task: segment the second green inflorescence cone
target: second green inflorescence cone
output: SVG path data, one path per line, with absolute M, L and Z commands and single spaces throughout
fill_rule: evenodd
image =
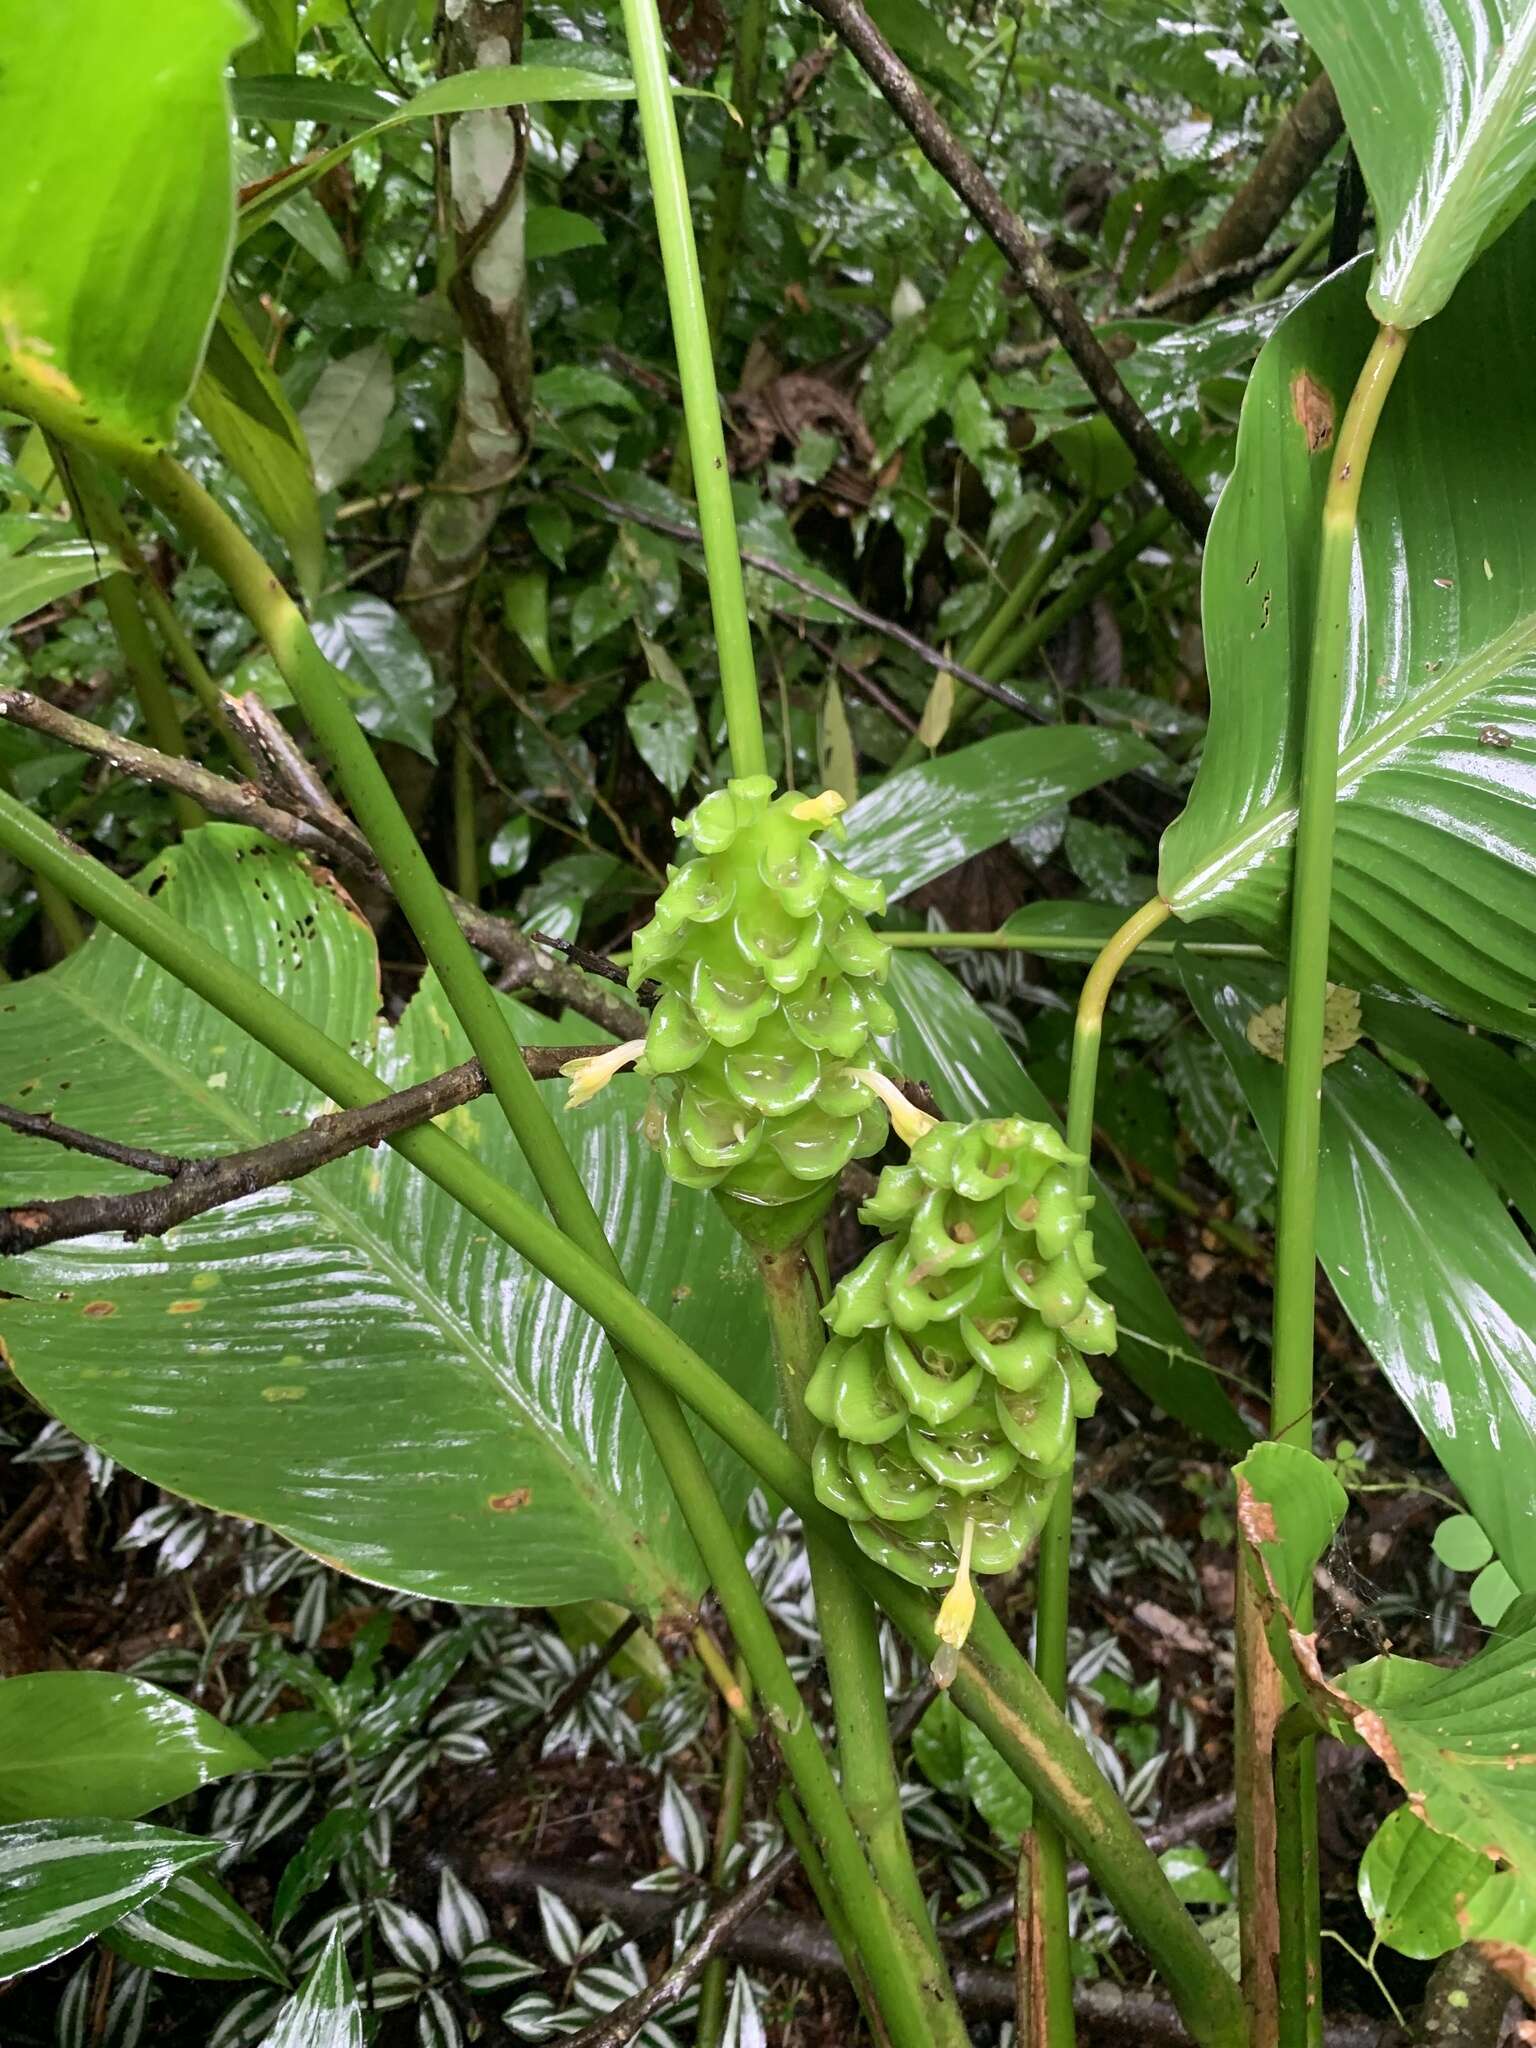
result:
M 967 1123 L 936 1123 L 914 1142 L 908 1164 L 887 1167 L 860 1217 L 885 1231 L 887 1238 L 839 1283 L 824 1313 L 834 1334 L 806 1390 L 806 1407 L 823 1426 L 812 1465 L 822 1504 L 848 1519 L 857 1542 L 875 1559 L 918 1585 L 940 1588 L 968 1567 L 987 1575 L 1011 1569 L 1040 1532 L 1056 1486 L 1072 1467 L 1077 1420 L 1093 1412 L 1099 1389 L 1082 1359 L 1115 1349 L 1116 1318 L 1090 1285 L 1100 1272 L 1083 1219 L 1091 1199 L 1077 1193 L 1072 1168 L 1080 1163 L 1052 1127 L 1018 1117 Z

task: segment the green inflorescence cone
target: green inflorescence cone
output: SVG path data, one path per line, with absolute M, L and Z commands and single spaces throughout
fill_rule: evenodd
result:
M 1072 1466 L 1077 1420 L 1092 1412 L 1099 1394 L 1083 1354 L 1109 1354 L 1117 1342 L 1114 1313 L 1089 1284 L 1100 1272 L 1083 1219 L 1092 1199 L 1075 1193 L 1071 1168 L 1080 1163 L 1050 1125 L 1008 1118 L 935 1125 L 914 1143 L 908 1164 L 887 1167 L 860 1217 L 884 1230 L 887 1238 L 841 1281 L 823 1313 L 834 1334 L 805 1392 L 806 1408 L 823 1427 L 813 1458 L 816 1492 L 825 1506 L 846 1518 L 864 1551 L 913 1583 L 937 1589 L 955 1579 L 970 1523 L 969 1565 L 988 1575 L 1010 1569 L 1036 1538 L 1055 1487 Z
M 798 1202 L 814 1190 L 829 1189 L 848 1161 L 875 1153 L 886 1139 L 887 1119 L 876 1091 L 853 1070 L 875 1068 L 874 1037 L 894 1029 L 895 1017 L 879 990 L 889 968 L 889 945 L 868 926 L 867 913 L 884 909 L 883 885 L 855 874 L 816 840 L 827 827 L 840 836 L 836 797 L 775 796 L 770 776 L 734 778 L 676 825 L 696 855 L 671 871 L 652 918 L 633 940 L 630 985 L 652 979 L 661 985 L 637 1069 L 670 1083 L 652 1129 L 673 1178 L 690 1187 L 711 1188 L 761 1209 Z

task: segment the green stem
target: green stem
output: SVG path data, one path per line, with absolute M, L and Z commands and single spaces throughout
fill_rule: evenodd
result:
M 711 1862 L 711 1882 L 717 1892 L 722 1892 L 732 1856 L 740 1838 L 748 1776 L 748 1744 L 741 1720 L 732 1714 L 727 1730 L 720 1798 Z M 727 1964 L 724 1955 L 711 1958 L 701 1978 L 695 2037 L 697 2048 L 719 2048 L 726 2017 Z M 745 1700 L 750 1679 L 740 1662 L 734 1679 Z
M 1301 240 L 1281 264 L 1255 285 L 1251 297 L 1256 303 L 1265 303 L 1279 296 L 1306 268 L 1319 252 L 1327 247 L 1333 228 L 1332 214 L 1324 215 Z
M 1145 513 L 1120 540 L 1101 553 L 1054 600 L 1008 638 L 998 650 L 987 673 L 991 680 L 1002 681 L 1013 675 L 1030 656 L 1134 562 L 1171 522 L 1171 514 L 1161 505 Z
M 1085 1194 L 1089 1183 L 1097 1073 L 1105 1006 L 1117 974 L 1136 947 L 1170 915 L 1162 899 L 1154 899 L 1125 922 L 1100 951 L 1084 983 L 1078 1007 L 1072 1054 L 1066 1140 L 1082 1161 L 1072 1170 L 1076 1193 Z M 1070 1473 L 1057 1485 L 1042 1533 L 1036 1567 L 1037 1604 L 1035 1670 L 1046 1693 L 1059 1710 L 1066 1704 L 1073 1497 Z M 1074 2037 L 1065 1846 L 1059 1829 L 1047 1819 L 1037 1823 L 1040 1913 L 1045 1939 L 1047 2048 L 1069 2048 Z
M 1156 1963 L 1199 2048 L 1241 2048 L 1241 2008 L 1234 1988 L 1083 1742 L 1064 1720 L 985 1603 L 981 1603 L 951 1694 L 988 1735 L 1046 1812 L 1073 1841 L 1112 1904 Z M 616 1343 L 626 1345 L 800 1516 L 807 1529 L 840 1549 L 850 1568 L 925 1660 L 937 1651 L 932 1601 L 863 1557 L 838 1521 L 819 1505 L 809 1471 L 766 1419 L 608 1272 L 443 1132 L 429 1125 L 392 1137 L 390 1144 L 592 1316 Z M 362 1064 L 105 866 L 80 851 L 14 801 L 0 795 L 0 844 L 218 1009 L 344 1108 L 378 1100 L 387 1090 Z M 856 1839 L 839 1800 L 835 1809 L 856 1849 Z M 782 1693 L 763 1694 L 771 1710 Z
M 766 772 L 766 754 L 728 465 L 704 301 L 664 38 L 655 0 L 624 0 L 623 13 L 657 220 L 706 566 L 733 772 L 739 777 Z
M 187 757 L 184 731 L 160 657 L 143 616 L 132 576 L 119 571 L 102 580 L 101 595 L 151 741 L 160 752 L 178 759 Z M 123 527 L 88 455 L 78 450 L 67 455 L 50 439 L 60 473 L 65 480 L 82 534 L 114 547 Z M 171 807 L 180 831 L 193 830 L 207 821 L 196 801 L 180 792 L 171 793 Z
M 40 912 L 53 931 L 60 948 L 66 955 L 77 950 L 85 941 L 86 931 L 71 899 L 51 879 L 32 871 L 30 878 L 36 893 Z M 0 793 L 15 797 L 15 786 L 11 770 L 5 762 L 0 761 Z
M 220 689 L 209 672 L 189 634 L 154 577 L 125 518 L 104 490 L 92 499 L 91 519 L 96 535 L 110 545 L 132 572 L 139 604 L 145 609 L 169 656 L 203 709 L 220 727 L 242 771 L 250 774 L 254 768 L 249 752 L 229 726 Z M 72 457 L 63 472 L 68 476 L 82 457 Z
M 452 804 L 455 886 L 460 898 L 474 905 L 479 903 L 479 854 L 475 815 L 475 761 L 468 733 L 456 724 L 453 739 L 452 774 Z M 461 716 L 468 717 L 467 706 L 461 706 Z
M 914 1992 L 924 2005 L 934 2043 L 966 2048 L 967 2038 L 912 1858 L 901 1810 L 899 1780 L 890 1739 L 875 1605 L 844 1564 L 839 1551 L 808 1529 L 807 1548 L 836 1725 L 839 1768 L 844 1797 L 890 1909 L 901 1948 L 914 1967 Z M 815 1280 L 804 1251 L 797 1247 L 758 1255 L 790 1445 L 808 1464 L 818 1429 L 804 1409 L 803 1392 L 826 1341 Z
M 1321 1116 L 1321 1081 L 1330 931 L 1332 866 L 1341 709 L 1352 626 L 1350 590 L 1360 489 L 1374 431 L 1407 342 L 1404 332 L 1381 327 L 1359 377 L 1336 444 L 1323 509 L 1315 620 L 1306 702 L 1291 906 L 1283 1113 L 1279 1159 L 1271 1430 L 1278 1439 L 1310 1447 L 1315 1303 L 1315 1224 Z
M 1365 359 L 1334 448 L 1323 508 L 1315 618 L 1307 689 L 1291 906 L 1284 1085 L 1277 1208 L 1271 1431 L 1279 1440 L 1310 1448 L 1312 1438 L 1317 1205 L 1326 993 L 1330 946 L 1332 872 L 1341 712 L 1353 627 L 1351 587 L 1361 486 L 1374 434 L 1406 346 L 1406 333 L 1383 325 Z M 1289 1747 L 1277 1764 L 1280 2032 L 1283 2048 L 1314 2048 L 1321 2037 L 1320 1953 L 1314 1744 L 1309 1738 Z M 1310 1624 L 1310 1586 L 1297 1614 L 1298 1627 Z
M 1102 950 L 1102 941 L 1059 934 L 1015 933 L 1002 929 L 988 932 L 940 931 L 886 931 L 881 935 L 895 948 L 940 950 L 1017 950 L 1045 955 L 1086 956 L 1094 960 Z M 1201 957 L 1238 958 L 1270 958 L 1266 948 L 1256 943 L 1172 940 L 1143 942 L 1138 950 L 1150 957 L 1172 957 L 1179 952 Z
M 993 670 L 988 664 L 1001 643 L 1044 588 L 1053 572 L 1091 524 L 1103 501 L 1091 495 L 1083 500 L 1028 562 L 993 613 L 960 653 L 962 665 L 995 681 Z M 977 692 L 967 685 L 957 682 L 951 728 L 971 716 L 982 700 Z M 921 760 L 927 751 L 920 739 L 912 737 L 895 763 L 896 770 Z

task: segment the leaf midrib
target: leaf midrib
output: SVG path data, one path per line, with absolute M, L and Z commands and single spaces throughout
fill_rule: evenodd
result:
M 1522 654 L 1536 650 L 1536 611 L 1535 607 L 1477 650 L 1463 665 L 1454 667 L 1341 754 L 1337 790 L 1340 805 L 1373 774 L 1390 765 L 1391 758 L 1473 697 L 1477 691 L 1508 676 Z M 1294 793 L 1284 801 L 1274 800 L 1254 815 L 1240 833 L 1164 895 L 1174 911 L 1209 904 L 1222 884 L 1294 839 L 1299 805 Z M 1287 790 L 1296 791 L 1295 753 L 1292 748 L 1285 779 Z
M 430 1323 L 481 1371 L 497 1395 L 565 1470 L 578 1496 L 588 1500 L 609 1541 L 622 1578 L 644 1558 L 650 1561 L 649 1577 L 659 1608 L 677 1593 L 648 1539 L 638 1548 L 631 1539 L 636 1524 L 617 1525 L 611 1495 L 590 1485 L 585 1464 L 573 1459 L 564 1442 L 499 1374 L 485 1345 L 470 1331 L 466 1342 L 460 1320 L 446 1312 L 436 1296 L 420 1287 L 383 1240 L 348 1207 L 336 1200 L 310 1175 L 301 1183 L 287 1183 L 287 1196 L 324 1214 L 363 1254 L 376 1256 L 380 1269 L 394 1279 L 403 1295 L 417 1303 Z M 189 1074 L 88 999 L 66 973 L 54 981 L 51 991 L 174 1085 L 175 1090 L 251 1146 L 269 1141 L 261 1126 L 238 1110 L 232 1102 L 212 1101 L 207 1091 L 190 1082 Z M 311 1095 L 323 1101 L 323 1093 L 295 1073 L 294 1079 Z

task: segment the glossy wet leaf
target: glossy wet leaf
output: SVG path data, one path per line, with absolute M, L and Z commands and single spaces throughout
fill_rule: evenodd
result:
M 221 291 L 233 228 L 234 201 L 224 64 L 250 27 L 235 0 L 159 0 L 150 8 L 122 7 L 117 0 L 73 0 L 69 6 L 9 7 L 0 20 L 0 120 L 10 168 L 0 199 L 0 363 L 27 389 L 64 403 L 126 442 L 165 441 L 193 381 Z
M 311 596 L 317 592 L 323 573 L 325 540 L 310 457 L 303 431 L 279 382 L 238 309 L 226 297 L 210 337 L 208 350 L 192 393 L 192 405 L 231 468 L 247 486 L 288 551 L 301 588 Z
M 944 1115 L 962 1119 L 1018 1114 L 1060 1125 L 1050 1105 L 981 1008 L 946 969 L 915 953 L 897 952 L 885 991 L 899 1017 L 896 1063 L 903 1073 L 932 1086 Z M 1095 1182 L 1096 1206 L 1090 1219 L 1097 1257 L 1107 1269 L 1096 1287 L 1114 1307 L 1120 1324 L 1115 1363 L 1152 1401 L 1227 1449 L 1246 1449 L 1252 1438 L 1213 1376 L 1208 1371 L 1141 1251 L 1101 1183 Z
M 284 2008 L 277 2022 L 260 2044 L 260 2048 L 364 2048 L 365 2033 L 362 2011 L 346 1960 L 345 1948 L 338 1932 L 333 1931 L 297 1997 Z
M 1324 1076 L 1318 1219 L 1318 1255 L 1353 1323 L 1522 1589 L 1536 1590 L 1536 1259 L 1493 1187 L 1425 1102 L 1376 1057 L 1359 1046 Z M 1279 994 L 1279 974 L 1189 962 L 1184 979 L 1204 1023 L 1227 1054 L 1273 1156 L 1278 1146 L 1283 1069 L 1254 1052 L 1245 1035 L 1250 1017 Z
M 1536 170 L 1536 13 L 1526 0 L 1396 0 L 1391 6 L 1361 5 L 1358 0 L 1300 0 L 1290 11 L 1330 73 L 1375 210 L 1376 250 L 1370 293 L 1372 309 L 1380 320 L 1411 328 L 1440 311 L 1480 249 L 1516 216 L 1529 197 Z
M 130 1820 L 230 1773 L 259 1767 L 263 1759 L 235 1731 L 196 1706 L 142 1679 L 100 1671 L 45 1671 L 0 1680 L 0 1822 L 39 1818 L 94 1816 Z
M 842 856 L 856 869 L 885 879 L 889 899 L 894 901 L 965 860 L 1013 836 L 1085 791 L 1158 758 L 1154 749 L 1133 735 L 1094 727 L 1038 727 L 993 738 L 919 764 L 887 778 L 846 814 L 848 840 Z
M 361 592 L 344 590 L 321 599 L 312 609 L 311 620 L 316 641 L 329 661 L 361 691 L 353 707 L 359 722 L 376 739 L 397 741 L 430 760 L 435 759 L 433 736 L 437 690 L 429 659 L 405 618 L 387 600 Z
M 1367 1029 L 1382 1043 L 1407 1056 L 1424 1071 L 1436 1093 L 1461 1122 L 1484 1169 L 1532 1227 L 1536 1229 L 1536 1069 L 1478 1034 L 1467 1032 L 1424 1009 L 1403 1003 L 1373 1001 L 1366 1006 Z
M 122 563 L 109 551 L 85 539 L 45 542 L 21 554 L 0 558 L 0 631 L 70 594 L 122 569 Z
M 394 403 L 393 374 L 389 352 L 377 341 L 326 364 L 309 395 L 301 416 L 302 432 L 310 453 L 316 488 L 322 493 L 331 491 L 354 475 L 378 449 Z
M 312 184 L 359 147 L 407 123 L 425 121 L 456 113 L 546 102 L 625 100 L 635 97 L 631 80 L 570 64 L 486 66 L 440 78 L 383 118 L 344 141 L 310 157 L 279 185 L 255 194 L 241 210 L 239 227 L 242 240 L 278 213 L 287 198 Z M 684 87 L 679 96 L 690 96 Z
M 1444 315 L 1413 340 L 1385 407 L 1364 482 L 1355 573 L 1358 615 L 1346 676 L 1333 897 L 1333 979 L 1358 989 L 1407 989 L 1483 1027 L 1530 1036 L 1536 1027 L 1530 946 L 1531 818 L 1536 802 L 1536 568 L 1519 515 L 1536 461 L 1536 414 L 1524 403 L 1525 360 L 1536 353 L 1525 311 L 1536 283 L 1536 217 L 1508 233 L 1471 272 Z M 1211 729 L 1188 808 L 1163 839 L 1160 890 L 1181 919 L 1233 916 L 1278 951 L 1283 948 L 1297 807 L 1298 739 L 1310 642 L 1321 502 L 1330 463 L 1325 443 L 1341 416 L 1373 333 L 1358 264 L 1319 286 L 1285 322 L 1261 355 L 1244 402 L 1236 469 L 1218 507 L 1205 557 L 1203 604 L 1212 701 Z
M 676 800 L 685 788 L 697 748 L 699 725 L 694 699 L 681 681 L 654 675 L 634 690 L 625 704 L 625 721 L 638 753 L 671 796 Z
M 164 1888 L 176 1875 L 217 1856 L 224 1844 L 144 1824 L 94 1819 L 44 1819 L 0 1828 L 0 1972 L 12 1977 L 37 1967 L 73 1949 Z
M 365 1579 L 475 1604 L 525 1605 L 603 1597 L 651 1610 L 701 1589 L 700 1566 L 617 1370 L 586 1318 L 393 1153 L 380 1148 L 179 1227 L 168 1244 L 100 1239 L 63 1244 L 6 1266 L 6 1340 L 18 1376 L 49 1408 L 134 1471 L 224 1510 L 264 1521 Z M 11 1099 L 117 1135 L 191 1154 L 230 1151 L 282 1134 L 322 1107 L 311 1090 L 119 940 L 99 932 L 64 965 L 0 993 L 0 1063 Z M 235 827 L 210 827 L 168 857 L 158 900 L 342 1041 L 361 1045 L 392 1086 L 423 1078 L 468 1057 L 443 998 L 428 983 L 393 1030 L 377 1023 L 377 960 L 371 931 L 341 896 Z M 641 1296 L 767 1412 L 773 1396 L 756 1286 L 745 1251 L 708 1199 L 673 1187 L 636 1132 L 646 1086 L 623 1077 L 585 1110 L 554 1115 Z M 41 1196 L 137 1184 L 120 1170 L 6 1135 L 0 1142 L 0 1180 Z M 445 1128 L 531 1200 L 532 1182 L 493 1104 L 455 1109 Z M 514 1028 L 545 1043 L 592 1039 L 590 1023 L 550 1023 L 508 1002 Z M 747 1473 L 710 1438 L 704 1451 L 733 1511 L 746 1498 Z
M 240 1981 L 256 1977 L 287 1986 L 287 1969 L 254 1920 L 207 1871 L 199 1869 L 177 1876 L 158 1895 L 115 1923 L 104 1938 L 108 1946 L 131 1963 L 170 1974 L 211 1981 Z

